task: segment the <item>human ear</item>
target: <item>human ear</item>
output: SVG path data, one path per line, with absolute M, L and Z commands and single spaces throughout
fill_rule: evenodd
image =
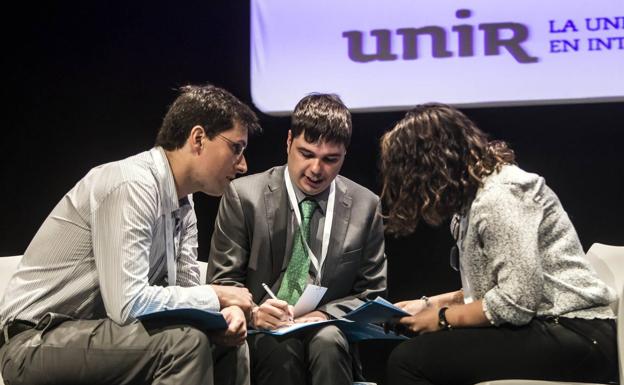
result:
M 192 148 L 194 152 L 200 152 L 203 147 L 203 140 L 205 136 L 205 132 L 202 126 L 197 125 L 192 128 L 188 139 Z

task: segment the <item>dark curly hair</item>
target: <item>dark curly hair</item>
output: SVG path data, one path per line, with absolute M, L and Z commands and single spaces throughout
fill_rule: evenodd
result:
M 472 200 L 485 177 L 500 169 L 503 164 L 515 164 L 515 154 L 503 141 L 488 141 L 486 134 L 479 130 L 473 122 L 457 109 L 444 104 L 432 103 L 417 106 L 411 110 L 388 132 L 381 138 L 381 170 L 383 183 L 382 194 L 387 233 L 398 235 L 407 235 L 414 231 L 421 218 L 428 224 L 436 226 L 454 214 L 464 212 Z

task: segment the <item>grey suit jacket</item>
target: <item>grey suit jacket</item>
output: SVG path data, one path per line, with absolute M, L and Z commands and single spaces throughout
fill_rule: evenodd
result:
M 207 271 L 207 283 L 244 286 L 251 291 L 255 303 L 261 303 L 268 297 L 260 284 L 264 282 L 277 292 L 291 256 L 286 254 L 286 241 L 290 210 L 284 179 L 284 165 L 261 173 L 240 178 L 232 182 L 222 197 L 213 233 Z M 384 236 L 382 222 L 379 212 L 379 198 L 373 192 L 339 175 L 336 179 L 336 201 L 330 240 L 326 260 L 323 267 L 321 285 L 329 288 L 317 309 L 336 317 L 340 317 L 361 305 L 363 301 L 386 295 L 386 257 L 384 253 Z

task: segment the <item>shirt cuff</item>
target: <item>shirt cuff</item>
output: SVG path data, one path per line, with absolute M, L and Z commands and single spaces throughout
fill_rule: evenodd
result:
M 491 325 L 495 325 L 495 323 L 491 314 L 488 308 L 487 303 L 484 299 L 482 302 L 482 309 L 486 317 L 490 323 Z
M 217 295 L 214 289 L 209 285 L 199 285 L 197 286 L 182 288 L 186 291 L 185 296 L 188 300 L 188 304 L 190 307 L 212 311 L 220 311 L 220 303 Z M 177 306 L 184 306 L 183 303 L 178 303 Z
M 215 291 L 211 286 L 212 285 L 201 285 L 197 287 L 200 287 L 204 289 L 206 293 L 207 305 L 210 308 L 207 310 L 220 311 L 220 302 L 218 297 Z

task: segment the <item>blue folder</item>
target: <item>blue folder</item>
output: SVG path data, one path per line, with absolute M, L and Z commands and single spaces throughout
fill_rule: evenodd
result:
M 351 323 L 346 323 L 338 325 L 350 342 L 356 342 L 364 340 L 374 340 L 385 339 L 404 340 L 409 338 L 405 336 L 391 331 L 386 333 L 383 327 L 374 324 L 366 323 L 368 324 L 353 322 Z
M 154 312 L 141 315 L 136 318 L 145 323 L 172 324 L 186 324 L 194 326 L 204 331 L 215 330 L 220 330 L 227 329 L 228 325 L 223 316 L 220 312 L 211 311 L 192 308 L 178 308 Z
M 356 309 L 345 315 L 345 318 L 360 323 L 381 323 L 386 322 L 394 318 L 398 318 L 411 315 L 409 313 L 397 307 L 388 301 L 378 296 L 375 300 L 369 301 L 360 306 Z

